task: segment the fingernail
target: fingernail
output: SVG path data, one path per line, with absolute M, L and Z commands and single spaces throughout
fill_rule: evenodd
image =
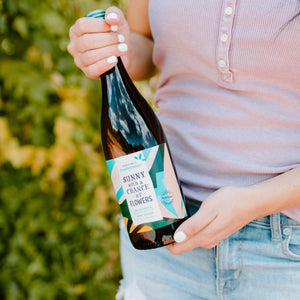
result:
M 121 34 L 118 34 L 118 40 L 121 44 L 122 43 L 125 41 L 125 37 Z
M 182 231 L 178 231 L 180 232 L 176 232 L 174 236 L 174 240 L 179 243 L 183 242 L 186 238 L 186 234 Z
M 128 50 L 128 48 L 127 44 L 123 43 L 122 44 L 118 44 L 118 50 L 122 52 L 124 52 Z
M 109 13 L 106 17 L 106 19 L 118 19 L 118 15 L 117 14 L 112 12 L 113 13 Z
M 106 61 L 108 64 L 111 64 L 116 62 L 117 60 L 116 56 L 111 56 L 107 58 Z
M 111 28 L 111 31 L 116 32 L 118 29 L 118 25 L 113 25 L 109 28 Z

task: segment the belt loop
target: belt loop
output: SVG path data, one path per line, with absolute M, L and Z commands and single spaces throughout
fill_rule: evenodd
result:
M 281 241 L 282 239 L 280 223 L 280 212 L 276 213 L 275 213 L 271 215 L 270 216 L 270 223 L 271 229 L 272 241 Z

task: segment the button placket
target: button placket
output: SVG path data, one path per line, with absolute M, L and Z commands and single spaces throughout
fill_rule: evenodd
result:
M 221 78 L 223 81 L 232 82 L 232 73 L 230 70 L 229 52 L 231 41 L 231 36 L 234 16 L 235 12 L 236 0 L 226 0 L 223 2 L 222 13 L 220 23 L 220 28 L 218 38 L 218 43 L 216 56 L 218 68 L 221 74 Z

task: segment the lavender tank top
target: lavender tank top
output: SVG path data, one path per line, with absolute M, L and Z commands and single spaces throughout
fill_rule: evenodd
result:
M 166 132 L 179 177 L 186 196 L 201 201 L 217 189 L 226 185 L 245 186 L 254 184 L 287 171 L 300 165 L 300 17 L 288 22 L 300 9 L 299 0 L 247 0 L 243 1 L 231 0 L 150 0 L 149 11 L 151 29 L 155 43 L 153 59 L 160 72 L 155 101 L 159 109 L 158 115 Z M 300 222 L 300 206 L 283 212 Z

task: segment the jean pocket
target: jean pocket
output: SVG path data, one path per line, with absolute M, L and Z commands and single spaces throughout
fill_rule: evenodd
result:
M 284 254 L 291 259 L 294 260 L 300 261 L 300 228 L 296 228 L 288 227 L 283 229 L 283 234 L 282 249 Z

